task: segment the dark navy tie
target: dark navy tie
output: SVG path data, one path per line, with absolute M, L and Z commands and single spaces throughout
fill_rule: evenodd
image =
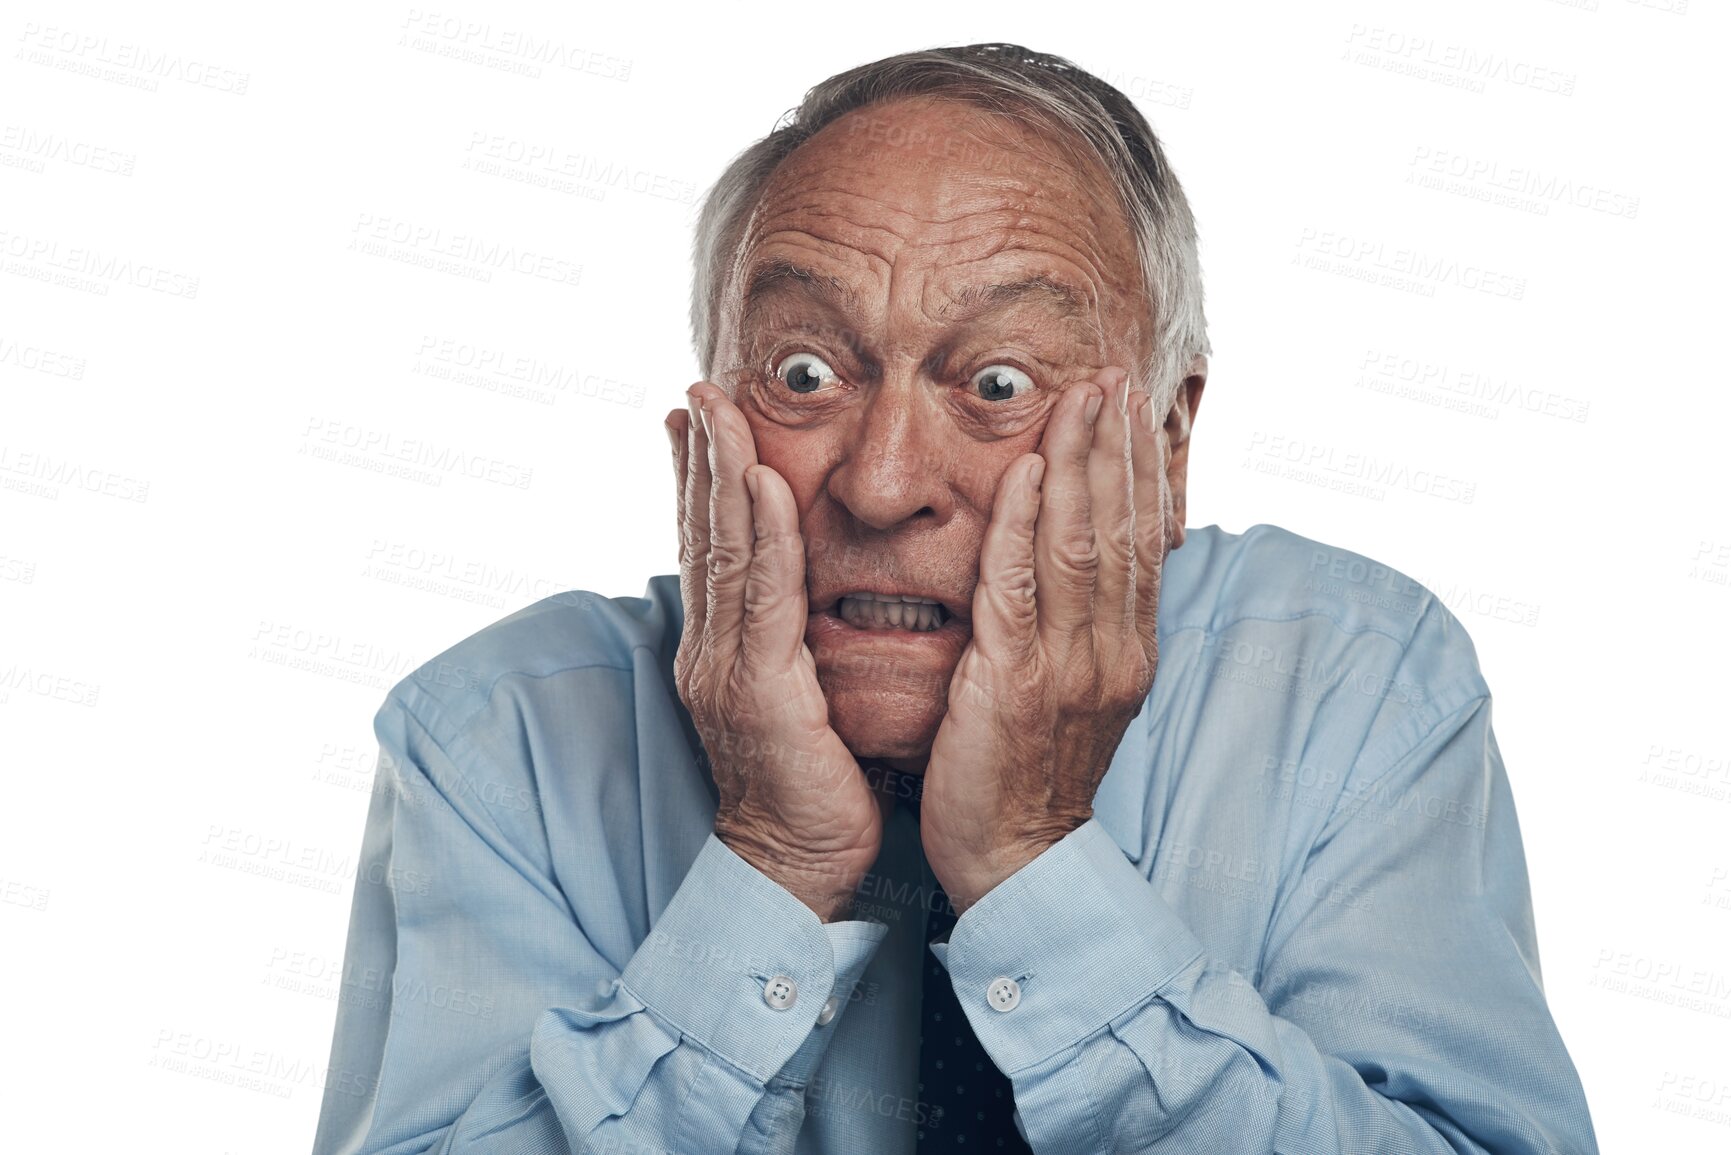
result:
M 948 973 L 928 948 L 922 951 L 922 1009 L 919 1098 L 926 1106 L 926 1123 L 918 1133 L 918 1153 L 1032 1153 L 1017 1131 L 1011 1114 L 1014 1106 L 1012 1083 L 997 1067 L 977 1039 L 958 1000 Z M 935 884 L 927 906 L 926 943 L 946 936 L 958 919 L 947 896 Z M 920 813 L 918 788 L 898 796 L 916 816 Z

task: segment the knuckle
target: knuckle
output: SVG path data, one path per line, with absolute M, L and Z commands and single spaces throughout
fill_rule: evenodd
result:
M 710 578 L 717 581 L 728 581 L 738 576 L 750 562 L 749 554 L 729 544 L 712 541 L 708 550 L 707 567 Z
M 1134 685 L 1124 684 L 1114 688 L 1106 697 L 1107 705 L 1115 712 L 1125 712 L 1139 702 L 1144 695 Z
M 1099 542 L 1091 528 L 1083 532 L 1062 537 L 1054 543 L 1051 553 L 1051 558 L 1058 573 L 1068 577 L 1080 577 L 1092 574 L 1099 562 Z
M 980 579 L 988 595 L 1004 605 L 1015 607 L 1033 605 L 1036 599 L 1037 582 L 1034 568 L 1030 562 L 1019 560 L 1002 569 Z
M 676 681 L 676 687 L 680 700 L 692 717 L 695 724 L 701 721 L 705 714 L 702 701 L 696 692 L 696 686 L 694 680 L 688 677 Z
M 1148 660 L 1146 653 L 1140 646 L 1136 646 L 1118 663 L 1114 684 L 1109 692 L 1110 700 L 1119 706 L 1126 708 L 1135 706 L 1143 700 L 1152 684 L 1155 670 L 1154 662 Z
M 755 625 L 763 622 L 773 617 L 777 599 L 771 590 L 764 588 L 761 583 L 748 576 L 743 601 L 743 608 L 745 619 Z
M 1022 717 L 1040 717 L 1045 708 L 1047 696 L 1045 687 L 1039 680 L 1031 678 L 1023 679 L 1013 679 L 1009 686 L 998 691 L 999 698 L 1010 712 Z
M 698 656 L 682 647 L 676 656 L 674 666 L 675 686 L 682 700 L 689 706 L 694 697 L 697 686 L 697 671 L 701 661 Z
M 728 702 L 748 702 L 752 700 L 756 681 L 753 672 L 740 663 L 729 668 L 722 680 L 722 695 Z

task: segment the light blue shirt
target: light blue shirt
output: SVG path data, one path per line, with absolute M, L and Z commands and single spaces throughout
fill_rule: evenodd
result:
M 671 671 L 683 617 L 677 576 L 653 576 L 642 599 L 569 592 L 535 603 L 465 639 L 392 689 L 375 719 L 381 759 L 364 838 L 316 1155 L 427 1152 L 796 1153 L 911 1155 L 920 1130 L 965 1153 L 972 1111 L 934 1117 L 918 1093 L 921 974 L 928 950 L 944 965 L 982 1047 L 1012 1081 L 1019 1125 L 1036 1153 L 1597 1152 L 1583 1089 L 1544 1000 L 1520 831 L 1474 649 L 1460 622 L 1421 584 L 1364 557 L 1261 524 L 1239 535 L 1199 528 L 1165 562 L 1155 685 L 1118 747 L 1088 821 L 966 910 L 944 944 L 924 941 L 934 884 L 911 813 L 896 807 L 850 920 L 828 924 L 713 837 L 716 794 Z M 1020 990 L 1011 1010 L 995 1009 L 985 993 L 1001 977 Z

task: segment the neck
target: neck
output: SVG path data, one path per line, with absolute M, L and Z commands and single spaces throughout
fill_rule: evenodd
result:
M 862 770 L 870 787 L 874 792 L 886 824 L 899 799 L 905 802 L 917 818 L 919 798 L 923 790 L 923 772 L 926 759 L 868 759 L 861 759 Z
M 902 774 L 908 775 L 923 776 L 929 760 L 929 755 L 921 755 L 916 757 L 896 758 L 873 758 L 872 761 L 879 763 Z

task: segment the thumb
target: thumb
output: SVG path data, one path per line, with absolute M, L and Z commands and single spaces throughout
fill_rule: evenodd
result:
M 676 509 L 678 533 L 678 550 L 680 562 L 683 569 L 686 551 L 686 539 L 685 526 L 686 514 L 684 452 L 685 448 L 685 436 L 670 423 L 664 420 L 664 427 L 671 449 L 671 461 L 676 483 Z

